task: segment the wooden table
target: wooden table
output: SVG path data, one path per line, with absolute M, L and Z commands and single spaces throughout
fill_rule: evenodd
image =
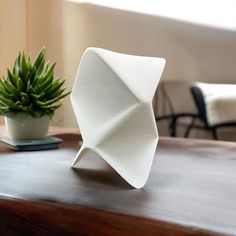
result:
M 45 151 L 23 152 L 17 152 L 11 151 L 4 146 L 0 146 L 0 235 L 6 236 L 11 235 L 90 235 L 94 236 L 127 235 L 162 235 L 236 235 L 236 143 L 184 139 L 160 138 L 152 169 L 147 183 L 143 189 L 138 190 L 131 187 L 111 168 L 99 157 L 95 154 L 91 153 L 81 161 L 79 170 L 71 170 L 70 165 L 78 150 L 80 137 L 74 130 L 64 129 L 54 129 L 58 136 L 63 138 L 64 142 L 59 149 Z M 1 126 L 0 132 L 3 136 L 4 130 Z

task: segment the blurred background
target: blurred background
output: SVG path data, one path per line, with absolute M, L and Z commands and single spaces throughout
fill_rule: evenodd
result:
M 236 84 L 236 16 L 234 12 L 236 4 L 232 1 L 194 1 L 180 0 L 176 2 L 168 0 L 158 1 L 145 0 L 141 1 L 107 1 L 103 0 L 85 1 L 55 0 L 0 0 L 0 75 L 5 74 L 7 67 L 12 67 L 19 50 L 24 50 L 33 58 L 44 45 L 47 50 L 47 58 L 51 61 L 57 61 L 56 76 L 66 79 L 66 86 L 71 90 L 82 54 L 87 47 L 99 47 L 118 52 L 137 55 L 164 57 L 167 62 L 163 76 L 153 103 L 157 117 L 177 113 L 185 113 L 198 114 L 189 89 L 193 83 L 197 81 L 213 83 Z M 63 106 L 56 112 L 55 117 L 60 126 L 78 127 L 73 113 L 69 98 L 66 98 Z M 219 139 L 236 141 L 236 130 L 234 126 L 219 129 Z M 191 121 L 190 117 L 183 117 L 178 122 L 176 129 L 177 136 L 182 136 Z M 170 135 L 170 119 L 161 119 L 157 122 L 160 135 Z M 192 128 L 189 137 L 200 138 L 212 138 L 212 134 L 206 130 Z M 231 108 L 236 109 L 235 105 Z

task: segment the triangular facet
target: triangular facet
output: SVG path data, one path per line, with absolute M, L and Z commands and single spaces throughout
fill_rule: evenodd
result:
M 161 58 L 151 57 L 143 57 L 132 55 L 117 53 L 108 51 L 103 49 L 94 49 L 112 69 L 135 95 L 143 101 L 148 101 L 152 100 L 164 68 L 165 64 L 165 59 Z

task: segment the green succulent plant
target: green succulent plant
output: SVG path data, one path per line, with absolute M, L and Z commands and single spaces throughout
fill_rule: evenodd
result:
M 9 116 L 16 112 L 24 112 L 28 113 L 33 117 L 40 117 L 44 115 L 48 115 L 52 118 L 54 111 L 62 105 L 63 99 L 71 92 L 65 92 L 65 88 L 63 87 L 65 80 L 54 78 L 54 68 L 56 63 L 52 64 L 45 62 L 45 55 L 46 51 L 44 47 L 39 53 L 33 63 L 30 58 L 26 56 L 24 52 L 19 52 L 12 70 L 7 69 L 7 75 L 0 77 L 0 115 Z

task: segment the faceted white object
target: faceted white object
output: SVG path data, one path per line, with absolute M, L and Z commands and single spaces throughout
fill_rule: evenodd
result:
M 165 65 L 165 60 L 161 58 L 148 57 L 128 55 L 97 48 L 88 48 L 83 55 L 80 63 L 71 95 L 71 100 L 73 108 L 81 133 L 83 140 L 83 144 L 80 150 L 72 164 L 73 168 L 77 167 L 78 161 L 85 155 L 88 150 L 93 150 L 115 169 L 129 184 L 136 188 L 142 188 L 147 180 L 150 171 L 158 140 L 158 136 L 152 104 L 152 100 Z

